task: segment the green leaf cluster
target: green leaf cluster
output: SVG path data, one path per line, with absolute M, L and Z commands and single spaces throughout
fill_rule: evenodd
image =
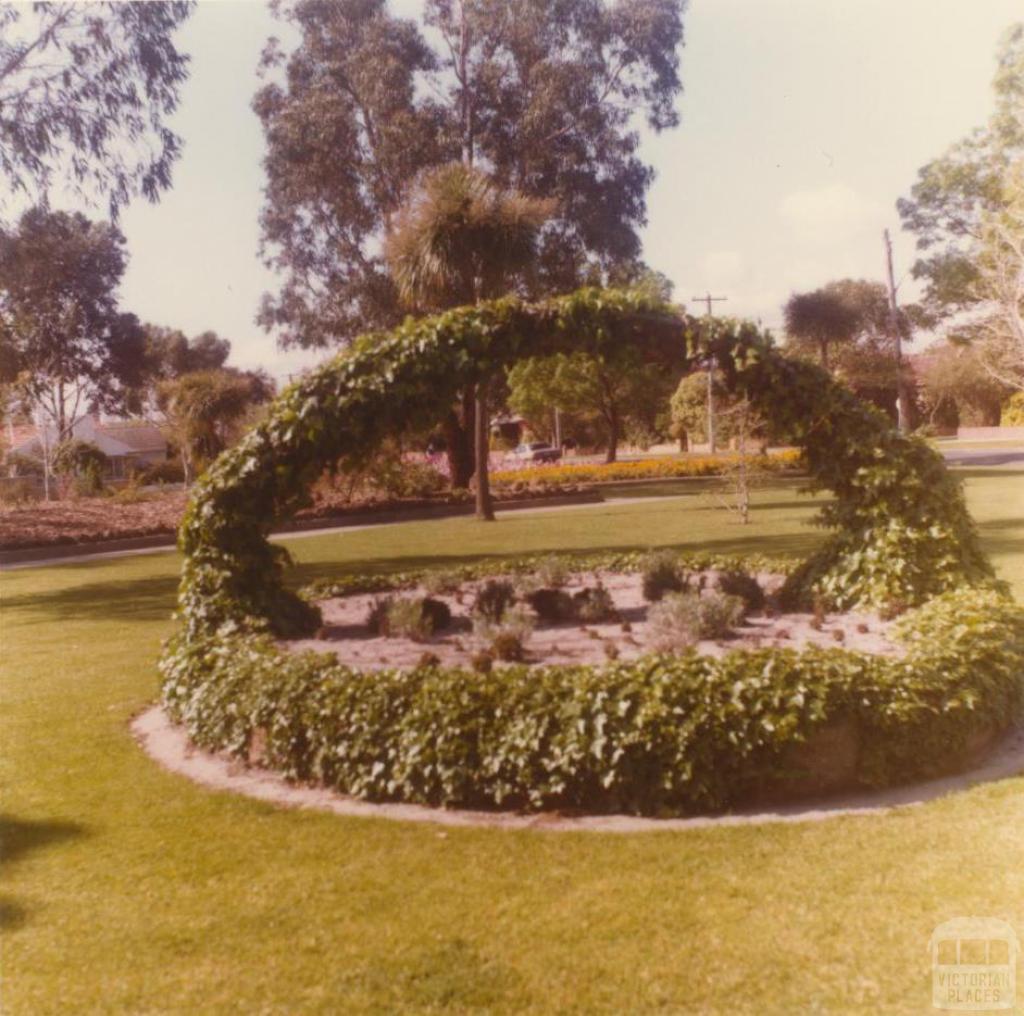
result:
M 340 665 L 333 656 L 281 654 L 269 637 L 242 633 L 233 625 L 195 640 L 176 635 L 162 664 L 165 706 L 196 744 L 245 758 L 258 743 L 265 763 L 295 779 L 313 781 L 364 799 L 467 807 L 566 808 L 659 815 L 725 808 L 766 792 L 782 792 L 803 776 L 794 754 L 826 726 L 852 723 L 858 738 L 857 784 L 879 785 L 937 774 L 955 767 L 978 740 L 999 731 L 1020 714 L 1024 697 L 1024 611 L 996 592 L 970 590 L 944 594 L 904 617 L 897 629 L 906 655 L 888 658 L 836 648 L 738 650 L 717 659 L 688 652 L 596 666 L 505 667 L 488 673 L 431 666 L 366 673 Z

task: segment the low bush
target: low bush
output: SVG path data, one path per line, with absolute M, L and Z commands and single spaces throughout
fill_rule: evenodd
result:
M 666 557 L 680 574 L 694 573 L 699 575 L 710 570 L 763 572 L 786 576 L 799 567 L 799 563 L 790 559 L 759 554 L 743 555 L 679 552 L 666 549 L 656 553 Z M 354 575 L 337 578 L 316 580 L 302 590 L 300 595 L 309 600 L 364 593 L 379 593 L 410 589 L 422 586 L 434 572 L 428 570 L 417 570 L 400 573 Z M 496 576 L 517 580 L 534 577 L 544 557 L 524 556 L 461 566 L 445 572 L 462 583 L 485 581 Z M 563 558 L 571 572 L 600 571 L 624 574 L 642 572 L 652 558 L 651 552 L 629 551 L 625 552 L 592 552 L 575 554 Z
M 140 479 L 143 484 L 173 484 L 184 483 L 185 478 L 183 465 L 179 459 L 168 459 L 163 461 L 153 463 L 145 467 L 141 472 Z
M 731 596 L 739 597 L 743 602 L 747 613 L 755 612 L 764 608 L 766 600 L 765 593 L 756 579 L 747 572 L 737 570 L 721 572 L 717 582 L 717 587 L 721 592 Z
M 428 572 L 423 578 L 423 589 L 431 596 L 454 593 L 460 588 L 462 581 L 458 572 L 449 570 Z
M 597 623 L 612 620 L 617 616 L 617 610 L 611 596 L 603 586 L 599 585 L 595 587 L 588 587 L 578 591 L 573 597 L 573 606 L 576 617 L 583 623 Z
M 743 600 L 711 589 L 705 593 L 687 592 L 669 594 L 649 609 L 648 616 L 652 644 L 661 651 L 676 652 L 692 647 L 698 640 L 722 638 L 730 634 L 732 628 L 742 620 L 744 609 Z
M 700 625 L 698 607 L 701 594 L 694 592 L 678 592 L 666 595 L 650 607 L 647 615 L 650 643 L 658 650 L 664 652 L 680 652 L 695 645 L 700 637 Z
M 511 582 L 498 579 L 488 579 L 480 588 L 477 593 L 472 610 L 473 615 L 491 622 L 500 622 L 507 609 L 514 603 L 516 597 L 515 588 Z
M 430 598 L 398 598 L 389 596 L 374 600 L 370 606 L 365 623 L 371 634 L 380 636 L 403 637 L 418 641 L 424 640 L 434 633 L 449 626 L 452 620 L 451 610 L 444 602 Z
M 686 587 L 686 578 L 681 566 L 679 556 L 670 551 L 657 551 L 649 554 L 642 566 L 642 590 L 644 598 L 651 603 L 661 600 L 667 593 L 683 591 Z
M 849 722 L 858 732 L 856 784 L 877 785 L 930 777 L 960 765 L 970 745 L 1015 721 L 1024 705 L 1024 610 L 993 591 L 969 590 L 941 595 L 903 617 L 894 631 L 906 654 L 887 657 L 834 648 L 736 650 L 714 658 L 690 652 L 589 666 L 508 667 L 490 674 L 482 653 L 471 670 L 430 667 L 375 672 L 372 680 L 329 655 L 280 653 L 271 637 L 224 628 L 202 639 L 174 636 L 161 663 L 163 702 L 197 746 L 245 758 L 255 737 L 264 738 L 267 763 L 292 779 L 316 782 L 367 800 L 400 800 L 442 806 L 565 809 L 662 815 L 728 808 L 768 785 L 784 784 L 792 768 L 792 751 L 827 726 Z
M 447 604 L 442 601 L 429 597 L 425 597 L 420 601 L 423 613 L 430 623 L 432 632 L 444 630 L 452 624 L 452 613 Z
M 365 622 L 367 629 L 372 635 L 381 636 L 388 634 L 388 614 L 391 606 L 394 601 L 393 597 L 388 596 L 373 600 L 369 608 Z
M 404 637 L 416 641 L 422 641 L 430 637 L 433 633 L 450 625 L 452 618 L 450 608 L 441 601 L 430 598 L 397 598 L 390 601 L 386 607 L 384 634 L 394 637 Z
M 571 575 L 571 570 L 567 561 L 560 557 L 545 557 L 537 564 L 537 578 L 544 587 L 559 588 L 566 585 Z
M 402 637 L 417 641 L 427 640 L 433 632 L 433 620 L 424 607 L 424 601 L 420 599 L 396 598 L 390 604 L 387 610 L 385 634 L 391 637 Z
M 700 595 L 698 605 L 699 633 L 701 638 L 715 639 L 728 636 L 734 627 L 742 621 L 745 614 L 745 603 L 740 597 L 713 590 Z
M 526 595 L 526 601 L 533 609 L 541 620 L 550 623 L 558 623 L 572 620 L 575 616 L 573 597 L 564 590 L 555 588 L 540 588 Z
M 522 662 L 525 658 L 525 648 L 523 640 L 517 633 L 510 631 L 502 631 L 495 635 L 491 643 L 491 651 L 498 660 L 509 662 Z
M 521 647 L 525 645 L 532 633 L 534 622 L 533 616 L 524 605 L 511 606 L 504 612 L 500 620 L 495 621 L 484 615 L 475 615 L 473 623 L 474 638 L 483 645 L 490 648 L 499 659 L 505 659 L 498 650 L 498 644 L 510 645 L 512 641 L 517 641 Z
M 1000 425 L 1004 427 L 1024 427 L 1024 392 L 1019 391 L 1011 395 L 1002 408 Z

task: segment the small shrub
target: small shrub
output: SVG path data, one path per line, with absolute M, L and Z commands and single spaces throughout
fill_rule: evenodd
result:
M 426 651 L 420 655 L 417 666 L 421 668 L 429 668 L 441 666 L 441 659 L 437 654 L 430 651 Z
M 4 460 L 4 467 L 11 475 L 19 477 L 32 476 L 42 477 L 44 473 L 44 467 L 42 459 L 34 456 L 15 453 L 9 453 Z
M 631 623 L 627 620 L 623 620 L 620 626 L 622 633 L 631 633 L 633 629 Z
M 567 584 L 571 574 L 568 564 L 563 559 L 555 557 L 543 558 L 538 565 L 536 575 L 544 587 L 559 588 Z
M 525 658 L 525 648 L 519 635 L 511 631 L 500 631 L 494 638 L 491 644 L 491 650 L 497 659 L 509 662 L 522 662 Z
M 493 621 L 486 617 L 478 615 L 474 620 L 474 635 L 478 642 L 490 648 L 493 654 L 501 659 L 506 659 L 500 652 L 509 650 L 504 647 L 510 647 L 514 641 L 519 643 L 520 648 L 524 647 L 533 631 L 533 616 L 525 606 L 516 606 L 506 610 L 500 621 Z
M 42 496 L 42 487 L 29 478 L 15 478 L 0 485 L 0 502 L 13 505 L 19 505 L 39 500 Z
M 487 650 L 482 650 L 473 655 L 471 661 L 471 665 L 474 671 L 481 674 L 486 674 L 491 672 L 494 658 L 491 652 Z
M 869 631 L 869 626 L 863 622 L 859 622 L 856 627 L 857 632 L 861 634 L 867 634 Z
M 719 590 L 725 594 L 739 597 L 743 600 L 748 613 L 760 610 L 765 606 L 765 593 L 755 578 L 748 573 L 740 571 L 727 571 L 720 575 L 717 585 Z
M 440 631 L 450 626 L 452 621 L 452 613 L 447 604 L 442 601 L 429 597 L 425 597 L 420 601 L 424 615 L 429 620 L 431 632 Z
M 716 639 L 729 635 L 734 627 L 742 621 L 745 613 L 744 601 L 739 597 L 716 591 L 712 591 L 700 596 L 698 606 L 699 629 L 700 637 Z
M 447 570 L 429 572 L 423 577 L 423 587 L 428 596 L 432 596 L 457 593 L 461 585 L 461 578 L 458 572 Z
M 143 484 L 170 484 L 183 483 L 185 479 L 183 465 L 179 459 L 169 459 L 153 463 L 143 469 L 140 477 Z
M 841 643 L 845 642 L 845 632 L 841 629 L 834 629 L 831 634 L 834 641 Z
M 660 551 L 649 554 L 642 567 L 642 588 L 644 598 L 650 602 L 658 602 L 668 593 L 681 592 L 687 587 L 685 577 L 682 573 L 677 556 L 667 551 Z
M 432 618 L 426 610 L 422 599 L 399 598 L 392 601 L 387 611 L 386 622 L 386 634 L 392 637 L 405 637 L 417 642 L 429 638 L 433 631 Z
M 653 645 L 661 651 L 677 651 L 691 647 L 700 639 L 715 639 L 727 636 L 743 616 L 743 601 L 738 598 L 717 592 L 710 592 L 704 595 L 693 592 L 671 594 L 650 608 L 648 617 Z
M 369 608 L 365 623 L 367 628 L 372 635 L 381 636 L 388 634 L 388 612 L 395 598 L 389 596 L 374 599 Z
M 474 615 L 491 622 L 500 622 L 505 613 L 515 601 L 515 591 L 511 581 L 490 579 L 478 590 L 472 611 Z
M 575 615 L 575 606 L 573 597 L 562 589 L 552 588 L 541 588 L 527 595 L 526 600 L 541 620 L 551 623 L 566 621 L 573 619 Z
M 663 597 L 649 609 L 648 616 L 651 643 L 657 650 L 666 652 L 681 651 L 691 647 L 699 640 L 699 609 L 700 595 L 694 592 L 686 593 L 676 592 Z
M 606 657 L 610 662 L 618 659 L 620 655 L 618 648 L 611 642 L 606 642 L 604 645 L 604 652 Z
M 606 589 L 602 585 L 582 589 L 573 596 L 573 605 L 576 616 L 582 621 L 588 623 L 597 623 L 614 619 L 617 613 L 614 602 Z
M 444 602 L 428 598 L 403 598 L 385 597 L 374 600 L 369 609 L 366 620 L 366 626 L 373 635 L 410 638 L 415 641 L 422 641 L 435 632 L 450 625 L 452 617 L 450 609 Z

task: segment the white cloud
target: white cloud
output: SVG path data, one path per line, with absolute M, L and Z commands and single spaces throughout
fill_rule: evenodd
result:
M 840 245 L 879 228 L 884 218 L 884 210 L 878 202 L 861 194 L 845 184 L 835 183 L 824 187 L 793 192 L 784 197 L 779 207 L 780 216 L 799 242 L 807 245 L 820 246 Z

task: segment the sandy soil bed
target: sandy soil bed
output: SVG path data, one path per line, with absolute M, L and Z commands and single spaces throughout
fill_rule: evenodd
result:
M 474 637 L 471 612 L 479 583 L 465 583 L 455 595 L 435 595 L 449 605 L 454 618 L 451 626 L 423 641 L 372 635 L 365 624 L 371 607 L 379 595 L 354 595 L 320 601 L 324 622 L 320 637 L 286 642 L 283 646 L 294 652 L 309 650 L 332 652 L 345 664 L 365 669 L 415 666 L 426 651 L 436 655 L 444 665 L 470 665 L 471 659 L 484 645 Z M 546 623 L 538 620 L 526 645 L 527 663 L 578 664 L 604 662 L 611 655 L 626 661 L 653 651 L 647 616 L 649 604 L 643 599 L 640 574 L 588 573 L 575 576 L 565 588 L 570 594 L 600 581 L 611 595 L 620 619 L 602 623 Z M 826 614 L 819 629 L 812 614 L 793 613 L 772 617 L 761 614 L 749 616 L 730 638 L 700 641 L 695 648 L 701 653 L 720 655 L 734 649 L 779 646 L 798 648 L 812 645 L 842 647 L 878 654 L 898 654 L 900 650 L 888 635 L 891 625 L 872 613 Z M 775 575 L 759 575 L 758 582 L 769 594 L 779 588 L 783 578 Z M 406 597 L 427 595 L 422 588 L 394 594 Z M 713 583 L 716 574 L 709 571 L 708 578 Z

